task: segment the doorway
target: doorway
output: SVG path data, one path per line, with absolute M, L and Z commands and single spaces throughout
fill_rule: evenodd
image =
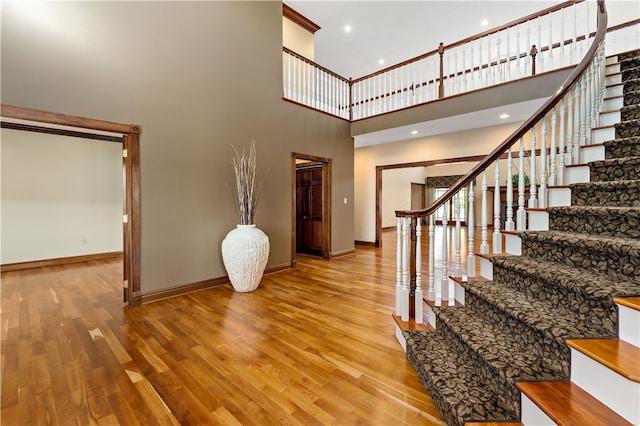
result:
M 331 159 L 296 153 L 292 153 L 292 182 L 293 192 L 292 215 L 293 219 L 292 230 L 292 265 L 295 265 L 295 258 L 297 253 L 320 256 L 325 259 L 330 259 L 330 247 L 331 219 L 330 215 L 331 173 Z
M 123 161 L 122 165 L 123 175 L 123 299 L 130 306 L 140 306 L 142 301 L 140 287 L 140 220 L 139 169 L 140 151 L 139 146 L 140 126 L 117 123 L 62 114 L 8 105 L 2 105 L 0 114 L 3 119 L 11 119 L 24 120 L 38 124 L 42 130 L 60 131 L 60 126 L 72 128 L 69 132 L 79 133 L 72 129 L 86 129 L 101 132 L 108 132 L 122 135 Z M 86 136 L 91 133 L 82 133 Z

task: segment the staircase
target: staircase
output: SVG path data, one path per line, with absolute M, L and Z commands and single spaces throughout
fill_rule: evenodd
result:
M 567 187 L 549 188 L 550 207 L 542 211 L 534 209 L 528 213 L 530 224 L 536 215 L 543 215 L 542 223 L 534 228 L 549 230 L 508 233 L 506 245 L 515 254 L 491 257 L 490 272 L 467 282 L 457 279 L 464 292 L 464 306 L 430 308 L 435 318 L 436 330 L 405 330 L 407 356 L 448 424 L 462 425 L 468 422 L 515 422 L 519 424 L 640 424 L 640 296 L 640 275 L 640 50 L 618 56 L 608 70 L 619 66 L 620 71 L 607 71 L 622 79 L 623 103 L 619 110 L 620 123 L 602 128 L 602 133 L 615 132 L 614 139 L 583 149 L 582 159 L 588 162 L 588 175 L 578 175 Z

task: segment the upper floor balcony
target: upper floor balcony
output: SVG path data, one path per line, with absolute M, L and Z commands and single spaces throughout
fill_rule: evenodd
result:
M 348 79 L 287 48 L 283 47 L 283 98 L 353 122 L 425 104 L 445 98 L 485 89 L 522 79 L 576 66 L 589 47 L 595 31 L 596 2 L 578 0 L 567 1 L 460 41 L 448 45 L 440 44 L 424 54 L 357 79 Z M 619 52 L 640 46 L 640 20 L 637 19 L 609 27 L 607 37 L 608 50 Z

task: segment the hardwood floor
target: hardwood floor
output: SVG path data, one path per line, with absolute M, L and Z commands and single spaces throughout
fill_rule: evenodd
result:
M 103 261 L 2 273 L 2 377 L 0 422 L 5 425 L 68 424 L 215 424 L 304 425 L 308 424 L 443 425 L 441 417 L 395 339 L 393 319 L 395 271 L 395 233 L 384 233 L 383 250 L 358 246 L 356 253 L 328 261 L 299 255 L 297 268 L 265 276 L 257 292 L 235 294 L 229 285 L 130 309 L 121 302 L 121 261 Z

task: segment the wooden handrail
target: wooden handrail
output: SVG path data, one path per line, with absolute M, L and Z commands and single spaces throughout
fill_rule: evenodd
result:
M 283 51 L 290 55 L 295 57 L 302 61 L 307 63 L 337 78 L 350 85 L 352 84 L 349 79 L 346 78 L 324 67 L 305 57 L 288 48 L 283 46 Z
M 559 88 L 538 110 L 504 141 L 475 166 L 427 208 L 419 210 L 400 210 L 395 212 L 397 217 L 419 217 L 431 215 L 441 206 L 452 198 L 458 192 L 476 178 L 502 155 L 505 151 L 509 149 L 554 107 L 562 99 L 578 80 L 590 64 L 607 32 L 607 13 L 603 0 L 598 0 L 598 8 L 597 29 L 595 39 L 584 57 Z

